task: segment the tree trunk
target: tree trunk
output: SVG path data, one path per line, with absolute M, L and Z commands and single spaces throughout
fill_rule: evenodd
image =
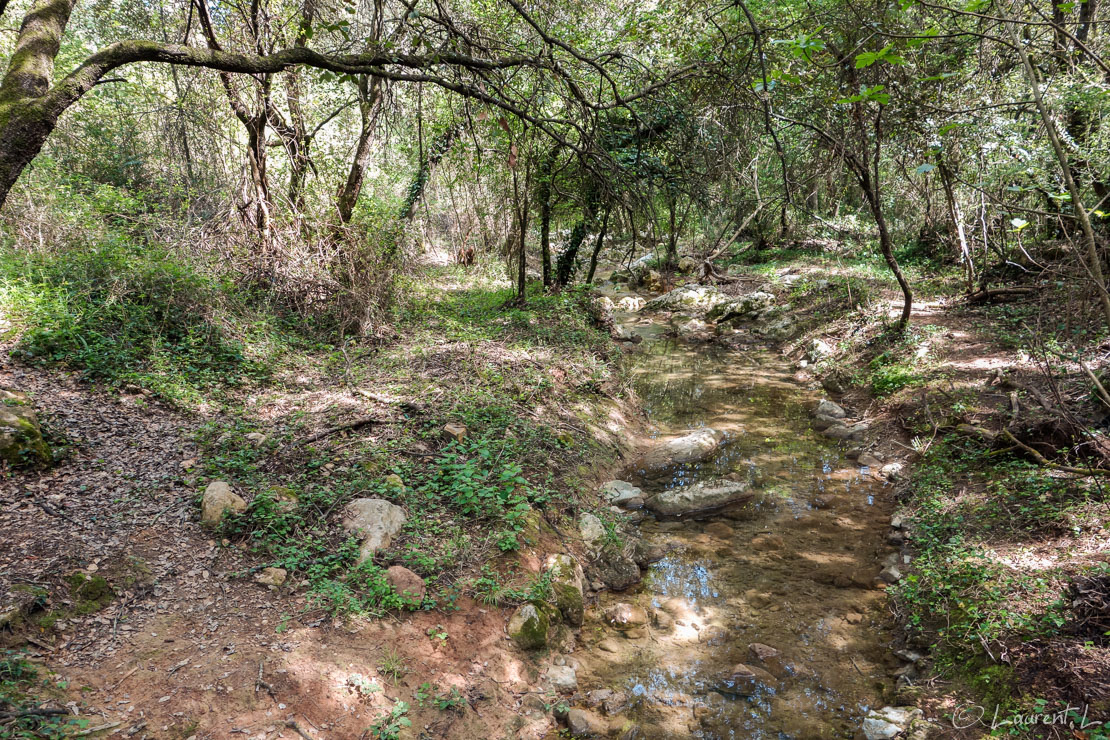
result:
M 1107 326 L 1110 326 L 1110 297 L 1103 274 L 1100 257 L 1091 221 L 1082 199 L 1082 195 L 1072 175 L 1069 158 L 1061 142 L 1052 116 L 1042 96 L 1040 83 L 1035 69 L 1016 30 L 1012 21 L 1006 20 L 1005 24 L 1011 41 L 1021 60 L 1035 104 L 1041 118 L 1070 196 L 1073 208 L 1081 224 L 1086 250 L 1086 259 L 1081 261 L 1093 286 L 1097 291 Z
M 592 283 L 596 269 L 599 255 L 602 248 L 607 231 L 608 224 L 611 211 L 611 207 L 607 206 L 604 213 L 601 225 L 592 254 L 585 283 Z
M 599 201 L 596 185 L 591 184 L 586 200 L 583 206 L 582 218 L 573 228 L 566 247 L 558 257 L 556 263 L 555 286 L 561 288 L 569 284 L 575 272 L 578 252 L 587 234 L 588 227 L 596 222 L 596 213 Z
M 904 300 L 902 312 L 898 324 L 898 330 L 903 332 L 907 328 L 912 310 L 913 297 L 911 287 L 902 272 L 896 258 L 893 253 L 892 241 L 881 204 L 879 193 L 874 191 L 869 178 L 867 184 L 861 183 L 864 187 L 864 194 L 877 225 L 880 239 L 880 249 L 889 268 L 895 277 L 901 289 Z
M 965 265 L 966 289 L 969 295 L 974 289 L 974 265 L 963 222 L 962 214 L 953 189 L 951 172 L 942 161 L 938 167 L 946 199 L 949 217 L 957 238 L 962 259 Z
M 361 75 L 358 82 L 361 125 L 355 153 L 346 181 L 339 191 L 336 204 L 341 223 L 346 224 L 350 222 L 360 193 L 366 169 L 369 165 L 374 129 L 382 98 L 381 78 L 370 78 L 366 75 Z

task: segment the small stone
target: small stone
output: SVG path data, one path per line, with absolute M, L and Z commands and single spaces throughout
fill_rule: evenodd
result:
M 914 707 L 883 707 L 882 709 L 870 711 L 863 721 L 862 728 L 866 740 L 889 740 L 898 736 L 909 727 L 913 720 L 922 716 L 921 710 Z
M 551 557 L 548 562 L 548 571 L 555 604 L 566 622 L 574 626 L 581 626 L 584 618 L 584 604 L 583 585 L 585 580 L 582 568 L 574 557 L 568 554 L 559 554 Z
M 386 581 L 401 598 L 407 603 L 417 605 L 423 602 L 426 592 L 426 585 L 424 579 L 410 569 L 397 565 L 388 568 L 386 575 Z
M 780 550 L 785 547 L 785 542 L 782 536 L 775 534 L 758 535 L 752 539 L 750 545 L 753 550 L 758 551 Z
M 611 480 L 601 486 L 600 492 L 612 505 L 622 506 L 625 501 L 638 498 L 642 500 L 644 497 L 641 489 L 628 482 L 619 480 Z
M 563 665 L 554 665 L 548 669 L 547 676 L 547 681 L 551 688 L 558 692 L 567 693 L 573 692 L 577 689 L 578 685 L 575 669 L 569 666 Z
M 899 462 L 891 462 L 881 467 L 880 474 L 885 478 L 889 480 L 900 480 L 903 476 L 904 465 Z
M 599 518 L 593 514 L 587 512 L 580 515 L 578 525 L 579 531 L 583 541 L 588 547 L 593 547 L 605 537 L 605 530 L 604 526 Z
M 573 737 L 605 737 L 608 733 L 609 725 L 603 718 L 587 710 L 575 708 L 568 711 L 566 720 L 568 729 Z
M 601 641 L 597 644 L 597 648 L 602 652 L 615 653 L 619 652 L 620 648 L 618 643 L 612 639 L 608 638 Z
M 729 526 L 722 522 L 713 522 L 705 526 L 706 533 L 719 538 L 726 539 L 731 538 L 734 534 L 734 530 Z
M 878 469 L 882 466 L 882 461 L 873 455 L 865 452 L 858 457 L 857 461 L 859 466 Z
M 816 414 L 811 425 L 816 431 L 823 431 L 834 426 L 844 426 L 844 423 L 839 419 L 822 414 Z M 846 456 L 853 457 L 850 453 Z
M 619 630 L 627 630 L 646 625 L 649 619 L 645 610 L 640 606 L 627 603 L 617 603 L 605 611 L 605 619 L 610 626 Z
M 848 624 L 853 625 L 857 625 L 863 622 L 864 616 L 857 612 L 850 612 L 845 615 L 845 620 Z
M 441 432 L 444 439 L 449 442 L 462 442 L 466 437 L 468 433 L 467 427 L 461 424 L 453 423 L 448 423 L 443 428 Z
M 755 663 L 761 666 L 777 678 L 781 679 L 793 673 L 792 668 L 787 663 L 779 650 L 762 643 L 750 643 L 749 648 L 749 654 Z
M 244 499 L 232 491 L 230 485 L 223 481 L 213 481 L 206 488 L 202 497 L 201 512 L 201 523 L 208 526 L 217 526 L 226 512 L 241 513 L 246 511 L 247 505 Z
M 915 651 L 904 649 L 901 649 L 894 651 L 894 655 L 901 659 L 911 663 L 919 663 L 925 659 L 924 655 Z
M 723 679 L 718 682 L 717 690 L 722 693 L 743 696 L 749 696 L 756 693 L 762 689 L 774 689 L 777 685 L 776 679 L 769 673 L 763 669 L 742 664 L 737 664 Z
M 634 559 L 620 547 L 611 545 L 603 549 L 595 565 L 598 573 L 604 585 L 615 591 L 622 591 L 640 582 L 642 576 L 639 567 Z
M 516 610 L 510 619 L 508 626 L 508 634 L 519 646 L 525 649 L 538 649 L 547 646 L 550 620 L 545 610 L 534 604 L 529 603 L 523 605 Z
M 842 419 L 847 416 L 847 412 L 839 405 L 827 399 L 820 401 L 815 410 L 815 415 L 822 415 L 838 419 Z
M 891 565 L 883 568 L 879 575 L 880 580 L 888 584 L 893 584 L 897 582 L 901 579 L 902 575 L 896 566 Z
M 254 581 L 262 585 L 278 587 L 284 583 L 287 577 L 287 570 L 275 567 L 267 567 L 255 575 Z
M 388 474 L 383 480 L 383 485 L 388 492 L 403 493 L 406 489 L 403 479 L 398 474 Z

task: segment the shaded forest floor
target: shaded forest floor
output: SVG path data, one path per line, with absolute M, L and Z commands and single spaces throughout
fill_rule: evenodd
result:
M 131 737 L 293 737 L 288 722 L 335 737 L 358 737 L 404 716 L 428 737 L 527 736 L 548 731 L 553 697 L 536 690 L 537 664 L 508 650 L 502 608 L 524 601 L 547 584 L 539 580 L 543 554 L 575 546 L 574 513 L 595 508 L 607 520 L 613 516 L 597 502 L 595 477 L 614 459 L 637 422 L 624 416 L 627 404 L 615 346 L 588 325 L 579 294 L 532 298 L 527 310 L 504 309 L 512 293 L 491 273 L 429 265 L 421 292 L 405 295 L 387 338 L 321 353 L 314 348 L 288 354 L 265 382 L 214 388 L 210 398 L 189 408 L 129 382 L 88 382 L 77 372 L 5 360 L 0 384 L 29 392 L 61 460 L 47 471 L 9 473 L 2 484 L 2 589 L 18 607 L 8 618 L 10 658 L 41 665 L 34 680 L 5 683 L 8 693 L 43 691 L 76 710 L 84 730 L 100 727 Z M 357 547 L 338 530 L 336 510 L 350 498 L 379 493 L 409 510 L 407 525 L 377 562 L 402 564 L 424 578 L 428 593 L 420 603 L 403 605 L 384 583 L 378 566 L 357 567 Z M 225 480 L 248 500 L 248 509 L 212 531 L 197 522 L 199 494 L 211 480 Z M 263 566 L 282 567 L 288 579 L 278 588 L 254 582 Z M 442 429 L 449 423 L 466 427 L 464 441 L 450 444 Z M 291 512 L 274 509 L 287 496 L 298 502 Z M 470 500 L 454 500 L 463 477 Z M 391 489 L 390 475 L 401 476 L 404 490 Z M 482 462 L 460 466 L 461 452 Z

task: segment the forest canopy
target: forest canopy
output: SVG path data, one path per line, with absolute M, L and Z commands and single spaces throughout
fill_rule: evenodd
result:
M 346 330 L 367 331 L 399 265 L 434 233 L 461 254 L 502 253 L 522 290 L 531 260 L 549 288 L 593 278 L 599 254 L 609 245 L 629 259 L 656 250 L 665 264 L 787 242 L 811 227 L 837 235 L 857 228 L 868 236 L 902 290 L 906 324 L 913 293 L 899 266 L 898 252 L 914 251 L 962 265 L 969 294 L 1003 287 L 1010 274 L 1041 270 L 1072 279 L 1110 322 L 1101 240 L 1108 191 L 1102 123 L 1109 66 L 1096 1 L 1047 4 L 990 2 L 606 4 L 494 2 L 133 3 L 56 1 L 5 4 L 7 68 L 0 89 L 0 195 L 9 218 L 36 206 L 36 187 L 109 188 L 136 201 L 134 208 L 199 228 L 202 242 L 233 243 L 229 263 L 247 279 L 292 292 L 291 272 L 310 272 L 322 291 L 316 298 L 288 295 L 298 310 L 343 306 Z M 1045 255 L 1028 249 L 1033 242 L 1069 245 Z

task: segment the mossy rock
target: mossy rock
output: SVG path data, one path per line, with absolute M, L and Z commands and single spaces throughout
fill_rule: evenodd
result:
M 519 534 L 522 540 L 529 545 L 534 545 L 539 542 L 540 537 L 542 533 L 556 534 L 554 530 L 546 521 L 540 513 L 534 510 L 531 510 L 522 517 L 522 527 Z
M 49 464 L 52 459 L 50 448 L 43 439 L 41 428 L 34 410 L 27 405 L 10 405 L 6 399 L 4 404 L 0 405 L 0 459 L 14 467 L 29 466 L 43 466 Z
M 106 607 L 116 595 L 109 582 L 104 577 L 95 575 L 90 576 L 80 572 L 75 572 L 66 578 L 72 596 L 75 602 L 75 613 L 83 615 L 90 614 Z
M 584 619 L 584 600 L 583 591 L 584 577 L 581 565 L 569 554 L 560 554 L 553 557 L 548 569 L 550 576 L 555 605 L 567 623 L 574 626 L 581 626 Z
M 548 645 L 552 632 L 551 608 L 542 602 L 530 602 L 519 607 L 509 620 L 508 629 L 508 634 L 519 647 L 530 650 L 541 649 Z

